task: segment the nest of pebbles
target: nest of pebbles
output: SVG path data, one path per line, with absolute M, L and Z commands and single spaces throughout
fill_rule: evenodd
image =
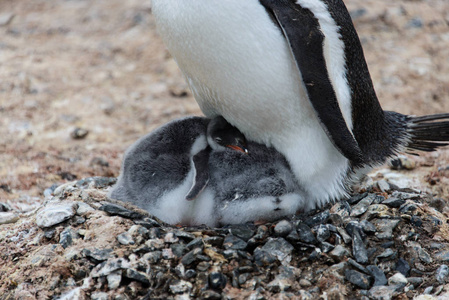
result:
M 442 212 L 445 202 L 414 190 L 402 190 L 384 182 L 377 183 L 350 198 L 318 211 L 286 218 L 273 223 L 232 225 L 220 228 L 170 226 L 131 205 L 107 199 L 107 189 L 115 182 L 115 178 L 93 177 L 59 186 L 50 194 L 42 207 L 30 213 L 21 215 L 12 211 L 5 205 L 1 206 L 0 227 L 0 299 L 247 299 L 449 299 L 449 267 L 445 264 L 449 259 L 449 230 L 446 216 Z

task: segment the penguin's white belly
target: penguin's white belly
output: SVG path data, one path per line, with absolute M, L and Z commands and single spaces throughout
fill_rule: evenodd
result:
M 348 168 L 348 160 L 335 148 L 322 128 L 317 116 L 307 96 L 304 84 L 283 35 L 270 19 L 262 5 L 256 0 L 232 0 L 208 2 L 204 0 L 153 0 L 153 9 L 160 34 L 186 78 L 203 112 L 209 117 L 221 115 L 245 134 L 248 139 L 274 147 L 287 157 L 298 180 L 310 193 L 311 198 L 310 209 L 327 201 L 344 195 L 344 190 L 341 184 Z

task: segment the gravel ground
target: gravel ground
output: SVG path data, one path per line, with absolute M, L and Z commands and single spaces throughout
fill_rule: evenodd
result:
M 298 296 L 303 291 L 315 297 L 325 293 L 336 280 L 348 297 L 361 298 L 363 290 L 370 291 L 376 277 L 369 266 L 390 265 L 381 269 L 389 280 L 396 272 L 398 262 L 418 271 L 404 276 L 422 278 L 424 283 L 408 281 L 405 286 L 391 293 L 402 299 L 424 293 L 425 288 L 433 287 L 432 294 L 445 294 L 444 283 L 435 276 L 445 260 L 434 255 L 447 250 L 446 220 L 448 213 L 444 207 L 449 195 L 449 154 L 447 150 L 411 159 L 416 166 L 411 170 L 391 171 L 386 167 L 373 174 L 368 184 L 380 196 L 390 199 L 394 191 L 404 193 L 404 188 L 418 189 L 419 197 L 404 200 L 418 206 L 417 213 L 423 224 L 413 219 L 415 213 L 387 205 L 388 220 L 399 220 L 392 234 L 393 245 L 384 248 L 376 233 L 357 230 L 366 249 L 376 249 L 375 253 L 368 252 L 368 262 L 362 264 L 353 253 L 354 234 L 348 234 L 352 242 L 339 243 L 334 230 L 328 239 L 305 246 L 287 236 L 274 232 L 277 226 L 251 227 L 254 233 L 245 243 L 266 229 L 258 242 L 237 250 L 211 242 L 226 263 L 205 250 L 207 242 L 191 267 L 197 274 L 190 278 L 177 268 L 182 258 L 168 254 L 179 250 L 196 238 L 239 236 L 228 230 L 182 229 L 196 236 L 182 237 L 176 243 L 166 242 L 167 235 L 181 229 L 161 226 L 158 234 L 141 230 L 133 229 L 131 236 L 141 235 L 146 239 L 164 239 L 162 248 L 133 252 L 140 242 L 130 246 L 121 244 L 116 237 L 136 224 L 130 218 L 108 217 L 108 213 L 96 210 L 86 218 L 77 204 L 70 207 L 78 212 L 61 223 L 49 227 L 35 226 L 35 215 L 57 185 L 92 176 L 117 177 L 124 150 L 139 137 L 171 119 L 201 113 L 185 84 L 179 71 L 157 35 L 151 13 L 151 1 L 129 1 L 107 0 L 88 1 L 2 0 L 0 4 L 0 126 L 0 218 L 10 224 L 0 226 L 0 283 L 0 299 L 11 299 L 23 292 L 23 299 L 46 299 L 80 287 L 80 295 L 94 299 L 105 299 L 102 293 L 144 296 L 149 284 L 135 279 L 133 270 L 144 276 L 160 276 L 151 262 L 140 266 L 142 257 L 157 250 L 172 258 L 163 258 L 160 280 L 152 281 L 154 297 L 177 296 L 187 293 L 197 297 L 206 291 L 225 295 L 232 298 L 257 293 L 266 297 Z M 363 44 L 367 60 L 380 101 L 385 109 L 417 115 L 449 111 L 449 3 L 445 0 L 346 0 Z M 70 247 L 93 247 L 82 231 L 103 226 L 106 233 L 112 224 L 121 224 L 95 248 L 112 250 L 111 254 L 99 260 L 84 252 L 75 258 L 64 256 Z M 265 247 L 271 237 L 277 243 L 289 243 L 291 261 L 285 264 L 276 257 L 273 267 L 259 266 L 256 249 Z M 91 274 L 100 264 L 114 258 L 125 258 L 130 264 L 106 275 Z M 340 260 L 326 254 L 330 245 L 345 247 L 349 254 Z M 61 243 L 61 232 L 68 228 L 74 231 L 73 246 L 64 247 Z M 206 279 L 213 273 L 224 274 L 227 284 L 221 294 L 222 287 L 208 288 L 223 279 Z M 287 221 L 300 234 L 307 217 L 301 216 Z M 347 224 L 328 219 L 320 223 L 327 228 L 331 225 L 348 231 Z M 173 288 L 164 278 L 167 271 L 180 283 Z M 366 278 L 368 287 L 360 288 L 350 278 Z M 252 266 L 232 276 L 236 263 Z M 108 281 L 113 272 L 120 284 L 114 289 Z M 224 256 L 227 250 L 244 251 L 235 258 Z M 325 269 L 342 262 L 347 264 L 336 271 Z M 275 287 L 268 286 L 276 278 L 283 283 Z M 310 228 L 316 240 L 319 230 L 314 227 Z M 361 264 L 363 268 L 354 267 L 349 258 Z M 182 257 L 197 247 L 183 249 Z M 433 211 L 428 207 L 435 202 L 441 203 Z M 354 218 L 361 222 L 366 212 Z M 379 258 L 382 248 L 389 252 Z M 50 266 L 52 277 L 45 273 Z M 386 191 L 384 182 L 392 184 Z

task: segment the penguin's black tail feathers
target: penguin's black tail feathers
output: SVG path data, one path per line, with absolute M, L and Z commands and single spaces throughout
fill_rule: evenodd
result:
M 406 146 L 406 153 L 417 155 L 416 151 L 424 151 L 428 152 L 435 151 L 437 148 L 449 145 L 449 113 L 442 114 L 438 114 L 415 117 L 416 116 L 409 116 L 407 130 L 409 138 L 409 141 Z

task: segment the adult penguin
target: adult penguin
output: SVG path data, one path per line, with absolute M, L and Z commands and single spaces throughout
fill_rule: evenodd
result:
M 210 118 L 220 114 L 230 123 L 238 128 L 249 140 L 274 147 L 286 157 L 299 183 L 305 190 L 308 200 L 304 208 L 309 209 L 348 195 L 349 186 L 358 175 L 396 155 L 400 152 L 432 151 L 449 141 L 449 114 L 416 117 L 382 110 L 375 93 L 360 42 L 348 12 L 342 0 L 231 0 L 221 1 L 199 0 L 152 0 L 153 10 L 160 35 L 179 66 L 203 112 Z

